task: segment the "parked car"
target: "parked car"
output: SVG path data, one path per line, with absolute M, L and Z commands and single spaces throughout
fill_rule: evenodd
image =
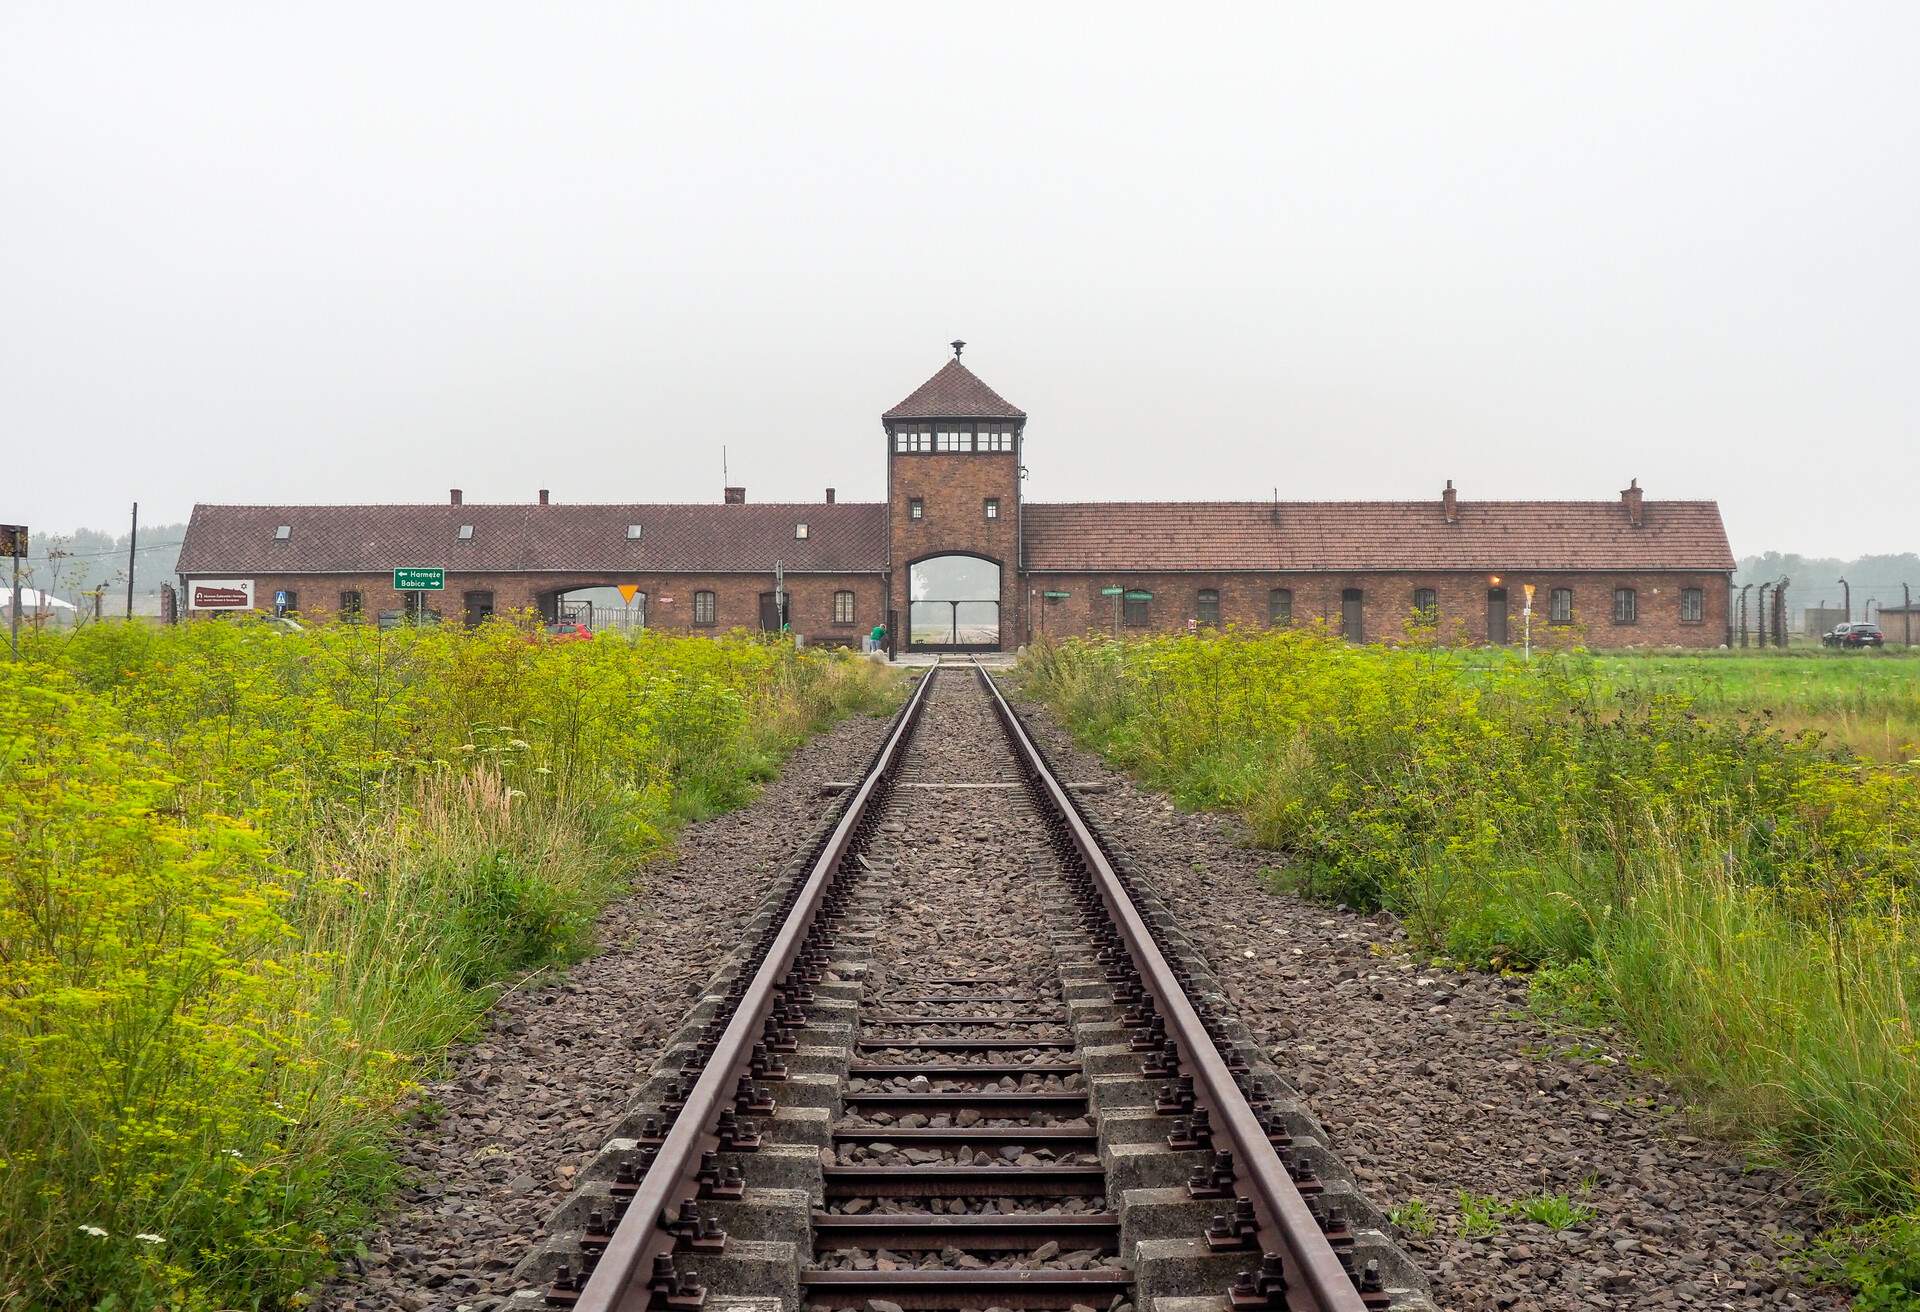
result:
M 576 621 L 561 621 L 547 624 L 536 634 L 536 639 L 554 642 L 583 641 L 591 641 L 593 632 L 583 623 Z
M 1885 635 L 1876 623 L 1854 622 L 1838 624 L 1822 638 L 1823 645 L 1844 648 L 1867 647 L 1883 647 Z

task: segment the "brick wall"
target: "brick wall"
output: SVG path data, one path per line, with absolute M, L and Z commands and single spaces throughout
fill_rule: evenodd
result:
M 1022 640 L 1023 593 L 1018 576 L 1018 541 L 1019 453 L 1015 452 L 927 453 L 889 453 L 890 517 L 890 560 L 892 567 L 892 604 L 898 615 L 902 643 L 908 618 L 910 563 L 931 555 L 950 553 L 977 555 L 997 561 L 1001 567 L 1001 644 L 1010 649 Z M 984 506 L 988 497 L 999 498 L 999 518 L 987 521 Z M 917 522 L 910 517 L 911 499 L 920 498 L 925 514 Z
M 1266 628 L 1272 589 L 1290 589 L 1295 626 L 1321 621 L 1337 632 L 1341 628 L 1343 590 L 1360 589 L 1364 635 L 1368 641 L 1392 641 L 1404 636 L 1413 611 L 1415 588 L 1435 591 L 1440 633 L 1445 640 L 1484 643 L 1488 636 L 1490 579 L 1486 574 L 1325 574 L 1236 573 L 1034 574 L 1024 580 L 1033 610 L 1032 635 L 1066 636 L 1182 630 L 1197 613 L 1200 589 L 1219 591 L 1221 623 Z M 1716 647 L 1726 642 L 1728 593 L 1725 576 L 1711 573 L 1538 574 L 1503 576 L 1510 643 L 1522 640 L 1523 583 L 1535 583 L 1533 630 L 1536 640 L 1571 635 L 1590 647 L 1663 646 Z M 1099 596 L 1104 586 L 1151 591 L 1145 631 L 1125 625 L 1118 599 Z M 1573 591 L 1573 625 L 1566 628 L 1549 624 L 1550 589 L 1566 587 Z M 1619 587 L 1635 589 L 1638 615 L 1634 624 L 1613 623 L 1613 593 Z M 1697 623 L 1681 621 L 1682 588 L 1701 588 L 1704 619 Z M 1045 591 L 1067 591 L 1068 598 L 1049 602 L 1041 599 Z
M 671 632 L 693 632 L 694 593 L 704 590 L 715 592 L 717 618 L 712 631 L 759 626 L 761 594 L 774 591 L 771 575 L 677 575 L 627 576 L 616 581 L 634 584 L 647 596 L 647 626 Z M 786 575 L 791 628 L 813 640 L 856 640 L 884 617 L 885 587 L 883 575 Z M 494 611 L 500 615 L 528 609 L 552 616 L 555 595 L 582 588 L 614 586 L 605 576 L 447 574 L 445 591 L 426 594 L 428 607 L 450 623 L 463 619 L 467 591 L 491 591 Z M 330 575 L 255 576 L 255 598 L 261 609 L 270 611 L 277 590 L 293 591 L 298 612 L 317 618 L 331 618 L 339 611 L 342 590 L 358 590 L 366 616 L 405 609 L 405 595 L 392 589 L 390 573 L 370 576 Z M 854 623 L 844 626 L 834 622 L 834 593 L 844 589 L 855 592 Z

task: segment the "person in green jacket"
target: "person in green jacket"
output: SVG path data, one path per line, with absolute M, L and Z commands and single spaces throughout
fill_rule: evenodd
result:
M 883 651 L 887 635 L 887 629 L 884 622 L 877 623 L 870 632 L 868 652 Z

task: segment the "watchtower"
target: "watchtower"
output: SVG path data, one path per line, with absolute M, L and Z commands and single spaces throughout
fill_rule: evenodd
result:
M 924 651 L 991 651 L 1017 646 L 1022 634 L 1019 578 L 1020 492 L 1025 413 L 999 396 L 959 360 L 965 341 L 954 341 L 954 357 L 906 399 L 882 415 L 888 448 L 890 604 L 901 648 Z

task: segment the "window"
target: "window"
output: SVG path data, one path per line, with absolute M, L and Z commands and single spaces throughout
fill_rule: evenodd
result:
M 463 524 L 458 527 L 457 536 L 459 540 L 468 540 L 472 539 L 474 530 L 473 525 L 469 524 Z
M 717 609 L 716 604 L 716 594 L 711 591 L 702 590 L 694 592 L 693 603 L 693 624 L 700 626 L 712 626 L 716 624 Z
M 1364 595 L 1361 589 L 1349 588 L 1342 591 L 1342 632 L 1347 640 L 1356 643 L 1365 643 L 1364 614 Z
M 464 612 L 464 620 L 467 627 L 476 627 L 492 617 L 494 613 L 494 593 L 490 591 L 468 591 L 463 594 Z
M 1683 588 L 1681 592 L 1680 617 L 1683 623 L 1700 623 L 1704 621 L 1704 590 L 1699 588 Z
M 809 528 L 807 523 L 803 522 L 798 522 L 795 526 L 794 536 L 796 540 L 804 540 L 808 538 L 809 534 Z
M 290 539 L 291 530 L 289 525 L 280 525 L 275 528 L 275 541 L 286 541 Z
M 953 428 L 935 433 L 935 449 L 942 452 L 969 452 L 973 450 L 973 433 L 969 431 L 961 431 Z
M 1434 625 L 1437 621 L 1437 592 L 1431 588 L 1416 588 L 1413 594 L 1413 611 L 1416 622 L 1425 625 Z
M 1196 619 L 1202 624 L 1218 626 L 1220 622 L 1220 603 L 1219 592 L 1215 589 L 1201 589 L 1197 591 L 1196 606 Z
M 630 524 L 626 526 L 626 538 L 631 541 L 637 541 L 641 539 L 642 535 L 642 526 L 639 524 Z
M 851 625 L 855 623 L 855 593 L 850 590 L 839 590 L 834 593 L 833 614 L 833 623 L 837 625 Z
M 924 520 L 924 503 L 922 498 L 915 497 L 909 499 L 909 519 L 915 521 Z
M 1140 628 L 1147 627 L 1150 619 L 1149 612 L 1150 600 L 1146 594 L 1129 591 L 1123 597 L 1123 622 L 1127 627 Z
M 1571 588 L 1558 587 L 1551 589 L 1549 604 L 1549 623 L 1556 625 L 1570 625 L 1573 621 L 1573 592 Z
M 339 616 L 349 622 L 357 621 L 363 614 L 363 597 L 359 590 L 342 590 L 339 595 Z
M 925 452 L 933 449 L 933 435 L 930 424 L 906 424 L 895 430 L 895 451 L 900 452 Z
M 1000 500 L 996 497 L 984 498 L 984 516 L 986 520 L 993 521 L 999 519 L 1000 509 Z
M 1293 595 L 1290 589 L 1276 588 L 1269 592 L 1269 622 L 1272 627 L 1288 627 L 1292 624 Z
M 1613 623 L 1618 624 L 1632 624 L 1637 622 L 1637 594 L 1633 588 L 1616 588 L 1613 595 Z
M 1009 452 L 1013 450 L 1014 433 L 1011 428 L 999 425 L 987 426 L 983 425 L 979 437 L 978 450 L 985 452 Z

